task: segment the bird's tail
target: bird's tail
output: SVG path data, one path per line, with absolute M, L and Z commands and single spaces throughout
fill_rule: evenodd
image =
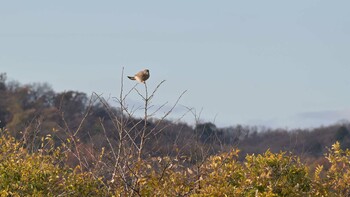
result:
M 130 79 L 133 80 L 135 80 L 135 77 L 130 76 L 126 76 Z

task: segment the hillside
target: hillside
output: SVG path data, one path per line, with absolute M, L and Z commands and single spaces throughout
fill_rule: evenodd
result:
M 124 125 L 132 132 L 142 130 L 144 126 L 141 119 L 137 119 L 119 108 L 111 107 L 103 98 L 96 95 L 89 96 L 82 92 L 70 91 L 58 93 L 53 91 L 48 84 L 40 84 L 36 83 L 24 85 L 14 81 L 6 82 L 6 74 L 2 74 L 0 78 L 0 128 L 7 128 L 17 138 L 23 138 L 28 142 L 28 146 L 35 146 L 35 140 L 50 134 L 54 137 L 55 143 L 59 144 L 73 133 L 86 145 L 93 144 L 95 148 L 102 148 L 106 143 L 106 135 L 112 140 L 117 140 L 116 122 L 112 120 L 116 117 L 124 117 Z M 195 144 L 206 146 L 210 154 L 235 148 L 239 148 L 242 153 L 262 153 L 269 149 L 273 152 L 283 151 L 292 152 L 300 156 L 316 158 L 323 156 L 327 147 L 338 141 L 342 143 L 342 148 L 350 148 L 350 123 L 345 123 L 312 129 L 299 129 L 295 130 L 262 128 L 253 126 L 246 126 L 238 125 L 226 128 L 217 128 L 215 124 L 209 122 L 205 123 L 199 122 L 193 126 L 185 123 L 154 119 L 150 117 L 147 123 L 147 130 L 152 130 L 153 134 L 148 136 L 152 142 L 152 147 L 146 147 L 148 152 L 157 156 L 178 154 L 175 151 L 181 147 L 186 154 L 192 154 Z M 157 149 L 153 150 L 156 145 Z
M 264 196 L 270 194 L 283 194 L 287 196 L 312 194 L 319 195 L 329 192 L 347 194 L 346 177 L 333 177 L 337 173 L 344 172 L 349 173 L 350 168 L 347 162 L 350 154 L 344 150 L 350 147 L 350 124 L 346 123 L 312 129 L 287 130 L 283 129 L 272 129 L 238 125 L 226 128 L 217 128 L 215 124 L 198 122 L 195 126 L 180 122 L 173 122 L 166 119 L 156 119 L 146 113 L 143 119 L 134 118 L 131 111 L 123 103 L 123 96 L 115 100 L 121 104 L 119 108 L 110 106 L 104 98 L 95 94 L 89 96 L 82 92 L 72 91 L 58 93 L 52 90 L 48 84 L 35 84 L 23 85 L 6 79 L 6 74 L 0 74 L 0 127 L 2 131 L 2 152 L 0 174 L 12 169 L 4 167 L 12 165 L 13 158 L 24 158 L 23 168 L 30 164 L 41 172 L 40 165 L 29 162 L 38 159 L 48 163 L 49 176 L 62 176 L 50 173 L 66 174 L 53 184 L 63 183 L 60 192 L 70 185 L 61 179 L 70 179 L 85 191 L 101 186 L 101 193 L 94 195 L 107 195 L 108 191 L 130 195 L 163 195 L 167 194 L 184 196 L 209 193 L 221 195 L 228 191 L 233 195 L 251 195 L 260 192 Z M 147 110 L 147 105 L 154 95 L 144 95 Z M 85 182 L 77 180 L 84 180 L 88 182 L 89 187 L 83 188 Z M 173 186 L 172 191 L 166 189 L 169 185 Z M 276 185 L 270 185 L 272 180 L 276 181 Z M 342 169 L 338 169 L 338 165 L 344 165 Z M 285 189 L 281 186 L 291 184 Z M 45 182 L 46 178 L 37 177 Z M 22 173 L 24 169 L 15 169 Z M 267 177 L 260 179 L 259 175 Z

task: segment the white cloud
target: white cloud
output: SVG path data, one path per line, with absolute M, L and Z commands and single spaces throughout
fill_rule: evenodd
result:
M 342 122 L 350 122 L 350 109 L 345 109 L 343 110 L 329 110 L 317 111 L 305 112 L 294 115 L 287 117 L 281 117 L 264 120 L 263 119 L 257 120 L 252 120 L 247 123 L 250 125 L 260 125 L 269 127 L 274 128 L 287 128 L 291 129 L 304 128 L 313 128 L 322 126 L 326 126 Z
M 349 119 L 350 117 L 350 109 L 346 109 L 348 110 L 330 110 L 311 112 L 307 112 L 296 115 L 301 119 L 314 120 L 326 121 L 333 120 Z

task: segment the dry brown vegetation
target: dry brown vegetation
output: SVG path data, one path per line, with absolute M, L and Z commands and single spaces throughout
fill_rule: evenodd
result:
M 0 173 L 14 172 L 14 174 L 3 176 L 8 184 L 0 188 L 4 195 L 50 195 L 54 196 L 85 195 L 109 196 L 113 195 L 130 196 L 217 196 L 225 195 L 238 196 L 321 196 L 346 195 L 350 193 L 347 185 L 349 170 L 349 151 L 342 151 L 350 147 L 350 124 L 341 124 L 309 130 L 305 129 L 296 130 L 268 129 L 239 125 L 227 128 L 218 128 L 212 123 L 202 123 L 192 109 L 188 109 L 196 120 L 196 125 L 192 126 L 182 122 L 173 122 L 166 119 L 180 100 L 184 91 L 161 119 L 152 116 L 160 110 L 152 108 L 152 100 L 156 95 L 158 89 L 164 85 L 164 80 L 151 90 L 146 85 L 135 85 L 131 90 L 124 90 L 122 77 L 120 95 L 112 100 L 119 106 L 113 107 L 100 95 L 94 94 L 90 96 L 80 92 L 72 91 L 56 93 L 46 84 L 21 85 L 15 82 L 7 82 L 5 74 L 0 74 L 0 126 L 2 130 Z M 135 91 L 144 105 L 141 109 L 130 109 L 126 101 L 129 93 Z M 143 118 L 134 118 L 135 110 L 143 110 Z M 23 159 L 22 165 L 10 167 L 18 158 Z M 27 179 L 36 179 L 35 186 L 26 185 Z M 26 169 L 30 166 L 38 170 L 34 175 Z M 14 192 L 15 188 L 23 193 L 13 194 L 4 192 Z M 43 161 L 44 167 L 35 161 Z M 63 192 L 70 190 L 70 195 Z M 50 185 L 42 185 L 44 181 Z

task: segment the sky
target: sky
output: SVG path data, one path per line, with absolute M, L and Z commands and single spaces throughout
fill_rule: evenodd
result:
M 158 106 L 168 102 L 166 109 L 171 107 L 183 91 L 187 90 L 170 119 L 180 118 L 190 107 L 196 115 L 189 113 L 182 120 L 192 122 L 198 117 L 202 122 L 210 121 L 222 127 L 240 124 L 288 128 L 307 128 L 327 125 L 350 119 L 350 55 L 350 1 L 322 1 L 318 0 L 268 1 L 210 1 L 204 0 L 180 1 L 99 1 L 81 0 L 35 1 L 0 1 L 0 72 L 6 72 L 9 79 L 18 81 L 23 84 L 37 82 L 47 82 L 58 92 L 72 90 L 84 92 L 90 95 L 93 91 L 109 99 L 120 95 L 122 71 L 124 67 L 123 86 L 125 90 L 131 89 L 136 82 L 128 80 L 125 75 L 132 75 L 141 69 L 149 68 L 151 76 L 147 83 L 149 90 L 153 90 L 162 80 L 166 80 L 159 89 L 153 101 L 153 105 Z M 134 90 L 127 99 L 131 107 L 141 105 L 141 99 Z M 139 91 L 144 91 L 144 86 L 138 85 Z M 158 117 L 165 113 L 160 111 Z

